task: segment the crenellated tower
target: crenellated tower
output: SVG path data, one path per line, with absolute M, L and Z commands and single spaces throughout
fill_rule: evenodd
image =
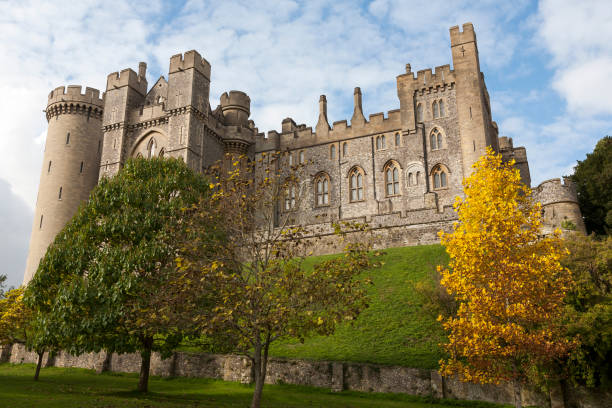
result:
M 58 87 L 49 94 L 46 112 L 48 128 L 38 194 L 31 235 L 29 251 L 23 283 L 29 282 L 35 273 L 46 250 L 57 234 L 73 216 L 81 203 L 88 198 L 90 192 L 97 185 L 102 144 L 102 129 L 103 101 L 98 90 L 87 87 L 81 94 L 81 86 L 68 86 L 67 90 L 63 87 Z
M 254 133 L 249 123 L 250 109 L 250 97 L 245 93 L 240 91 L 232 90 L 221 95 L 221 104 L 220 104 L 225 126 L 224 149 L 224 153 L 229 154 L 246 154 L 249 148 L 254 142 Z

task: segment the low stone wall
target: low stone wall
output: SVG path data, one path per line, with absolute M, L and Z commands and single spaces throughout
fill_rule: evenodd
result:
M 435 371 L 396 366 L 320 361 L 289 360 L 273 358 L 269 360 L 266 384 L 285 383 L 329 388 L 335 391 L 349 390 L 372 392 L 404 393 L 414 395 L 513 404 L 513 390 L 511 384 L 493 385 L 481 385 L 461 382 L 453 378 L 443 378 Z M 213 378 L 250 384 L 252 378 L 252 364 L 245 356 L 176 352 L 167 359 L 161 359 L 159 354 L 153 353 L 151 364 L 151 375 Z M 140 372 L 140 355 L 136 353 L 126 354 L 91 353 L 75 356 L 60 351 L 50 359 L 46 353 L 43 359 L 43 366 L 78 367 L 101 371 L 124 372 Z M 525 406 L 533 405 L 545 408 L 609 408 L 612 400 L 612 393 L 595 394 L 582 389 L 570 391 L 566 397 L 571 402 L 566 406 L 563 402 L 563 393 L 558 389 L 547 395 L 528 389 L 523 389 L 523 402 Z M 37 353 L 28 352 L 22 345 L 13 345 L 9 353 L 0 348 L 0 361 L 8 361 L 15 364 L 37 362 Z

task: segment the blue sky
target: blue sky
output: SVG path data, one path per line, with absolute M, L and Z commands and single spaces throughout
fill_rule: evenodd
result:
M 329 121 L 348 119 L 352 116 L 352 95 L 354 86 L 362 87 L 364 111 L 366 115 L 398 108 L 395 79 L 409 62 L 413 71 L 451 63 L 448 28 L 472 21 L 477 33 L 481 62 L 500 134 L 512 137 L 515 145 L 526 145 L 533 183 L 570 173 L 577 160 L 582 160 L 600 138 L 611 133 L 612 105 L 609 99 L 612 92 L 612 12 L 608 0 L 480 1 L 443 0 L 305 1 L 278 0 L 174 1 L 8 1 L 1 1 L 3 13 L 0 17 L 0 88 L 4 97 L 0 101 L 0 148 L 5 153 L 0 163 L 0 255 L 3 262 L 0 273 L 8 274 L 11 285 L 20 283 L 24 269 L 46 133 L 46 122 L 43 112 L 48 92 L 59 85 L 79 84 L 104 90 L 107 74 L 129 67 L 136 69 L 139 61 L 147 61 L 149 85 L 167 71 L 170 56 L 195 48 L 212 64 L 211 106 L 217 106 L 220 94 L 233 88 L 247 92 L 252 99 L 252 118 L 261 131 L 279 129 L 283 118 L 291 117 L 299 123 L 316 125 L 319 95 L 327 94 Z

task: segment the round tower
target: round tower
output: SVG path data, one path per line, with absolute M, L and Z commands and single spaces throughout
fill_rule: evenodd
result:
M 87 87 L 82 95 L 80 86 L 68 86 L 67 90 L 63 87 L 58 87 L 49 94 L 46 115 L 48 122 L 48 128 L 36 206 L 30 241 L 29 251 L 24 278 L 24 285 L 31 280 L 48 246 L 54 239 L 57 234 L 73 216 L 81 203 L 88 198 L 90 192 L 96 185 L 98 180 L 100 156 L 102 145 L 102 123 L 103 101 L 98 90 Z
M 249 146 L 253 143 L 253 130 L 249 124 L 250 108 L 250 97 L 245 93 L 240 91 L 232 90 L 221 95 L 221 108 L 225 124 L 224 150 L 226 154 L 246 154 Z
M 575 230 L 586 234 L 586 231 L 578 202 L 575 186 L 570 179 L 564 177 L 563 182 L 558 178 L 544 181 L 533 190 L 534 199 L 538 201 L 542 204 L 543 218 L 543 224 L 542 229 L 544 234 L 552 233 L 555 229 L 568 230 Z

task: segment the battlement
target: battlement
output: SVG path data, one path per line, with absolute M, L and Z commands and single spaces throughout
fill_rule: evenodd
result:
M 451 69 L 449 64 L 435 67 L 435 72 L 431 68 L 420 70 L 418 71 L 416 77 L 410 69 L 409 63 L 407 66 L 407 72 L 398 76 L 406 85 L 416 90 L 422 90 L 439 87 L 449 86 L 455 82 L 455 73 Z
M 231 90 L 228 95 L 227 91 L 221 95 L 221 108 L 225 121 L 225 125 L 233 125 L 248 126 L 248 118 L 250 115 L 250 99 L 248 95 L 241 91 Z
M 49 93 L 47 107 L 55 103 L 64 102 L 81 102 L 91 104 L 101 108 L 103 108 L 103 99 L 100 95 L 100 91 L 96 89 L 88 87 L 85 88 L 85 93 L 81 93 L 82 89 L 81 85 L 69 85 L 67 89 L 63 86 L 58 87 Z
M 506 136 L 503 136 L 498 139 L 498 141 L 500 150 L 514 149 L 513 148 L 513 139 Z
M 191 50 L 181 54 L 173 55 L 170 60 L 170 65 L 169 72 L 170 74 L 188 69 L 193 68 L 210 80 L 211 66 L 209 62 L 205 59 L 195 50 Z
M 459 26 L 454 26 L 450 28 L 451 47 L 463 44 L 470 42 L 476 42 L 476 35 L 473 26 L 473 24 L 468 22 L 469 23 L 464 23 L 462 27 L 463 31 L 459 31 Z
M 146 95 L 147 91 L 147 82 L 145 78 L 138 75 L 135 71 L 130 68 L 127 68 L 119 72 L 115 72 L 108 75 L 107 80 L 107 86 L 106 88 L 107 92 L 113 89 L 128 86 L 136 90 L 143 95 Z
M 549 179 L 539 184 L 534 190 L 534 198 L 542 203 L 542 205 L 547 205 L 562 202 L 569 202 L 578 203 L 575 185 L 569 178 L 563 176 L 563 183 L 560 178 Z

